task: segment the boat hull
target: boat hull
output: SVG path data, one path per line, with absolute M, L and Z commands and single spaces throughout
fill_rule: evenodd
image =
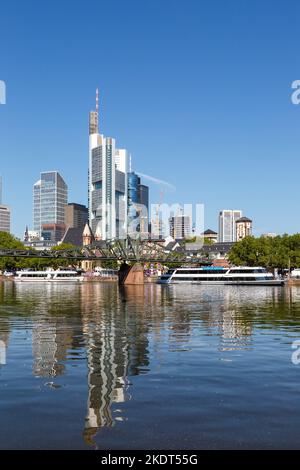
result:
M 230 281 L 226 280 L 214 281 L 204 281 L 198 280 L 200 281 L 190 280 L 182 280 L 178 281 L 175 279 L 168 281 L 157 281 L 158 284 L 163 284 L 167 285 L 174 284 L 186 284 L 209 285 L 216 285 L 239 286 L 283 286 L 286 282 L 283 280 L 264 280 L 258 281 L 260 280 L 246 281 Z

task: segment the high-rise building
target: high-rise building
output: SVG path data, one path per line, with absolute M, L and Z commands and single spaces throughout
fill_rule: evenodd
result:
M 140 221 L 140 230 L 142 237 L 144 236 L 148 238 L 149 234 L 149 187 L 143 184 L 139 184 L 139 201 L 141 206 Z
M 74 203 L 69 203 L 69 204 L 65 206 L 65 223 L 66 227 L 71 228 L 84 228 L 85 225 L 88 221 L 88 208 L 85 206 L 80 204 Z
M 33 225 L 34 231 L 40 234 L 41 230 L 41 180 L 39 180 L 34 184 L 33 189 Z
M 6 232 L 10 233 L 11 225 L 11 212 L 9 206 L 5 205 L 2 204 L 2 178 L 0 175 L 0 231 Z
M 181 215 L 177 215 L 170 218 L 170 234 L 172 238 L 176 240 L 179 239 L 185 239 L 190 237 L 191 235 L 191 220 L 190 216 Z
M 65 182 L 61 176 L 57 171 L 51 171 L 49 172 L 42 172 L 39 181 L 35 183 L 33 188 L 34 204 L 34 230 L 38 232 L 42 237 L 42 231 L 44 230 L 48 233 L 52 233 L 51 237 L 55 237 L 55 241 L 60 241 L 57 239 L 64 230 L 65 222 L 65 206 L 67 205 L 68 193 L 68 188 Z
M 236 221 L 242 217 L 242 210 L 222 210 L 219 214 L 219 242 L 236 242 Z
M 149 187 L 145 185 L 141 184 L 141 179 L 136 173 L 132 171 L 128 173 L 128 234 L 132 236 L 134 232 L 139 232 L 142 238 L 148 238 L 149 232 L 149 214 L 148 216 L 149 208 Z
M 243 217 L 236 220 L 236 241 L 239 241 L 248 236 L 252 236 L 252 220 L 246 217 Z
M 137 174 L 133 172 L 129 172 L 128 175 L 128 235 L 133 236 L 135 232 L 140 232 L 139 210 L 139 204 L 140 200 L 139 193 L 140 182 L 140 178 Z
M 99 118 L 98 89 L 96 92 L 96 111 L 90 112 L 89 131 L 89 166 L 88 185 L 89 223 L 94 234 L 97 232 L 99 238 L 103 239 L 122 238 L 126 237 L 127 231 L 127 170 L 128 154 L 125 149 L 116 149 L 114 138 L 106 137 L 99 133 Z
M 41 238 L 46 241 L 57 241 L 55 242 L 61 241 L 64 235 L 66 230 L 66 226 L 63 224 L 42 224 L 41 231 Z
M 0 204 L 0 231 L 6 232 L 10 233 L 10 220 L 11 216 L 10 209 L 8 206 Z

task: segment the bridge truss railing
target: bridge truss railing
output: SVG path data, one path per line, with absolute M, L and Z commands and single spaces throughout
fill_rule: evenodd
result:
M 43 259 L 71 260 L 80 262 L 85 260 L 92 261 L 112 261 L 114 260 L 126 262 L 157 262 L 162 263 L 166 262 L 183 263 L 192 263 L 199 262 L 199 258 L 191 255 L 182 247 L 174 251 L 166 250 L 161 241 L 145 240 L 136 240 L 129 238 L 122 240 L 115 239 L 95 242 L 91 245 L 87 246 L 69 249 L 45 250 L 39 251 L 31 249 L 0 249 L 0 257 L 26 258 L 30 259 L 34 258 Z

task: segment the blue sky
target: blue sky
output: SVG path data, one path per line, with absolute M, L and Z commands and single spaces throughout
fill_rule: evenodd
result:
M 1 2 L 0 51 L 0 80 L 5 80 L 7 88 L 7 105 L 0 105 L 0 172 L 4 179 L 4 202 L 12 206 L 13 232 L 21 236 L 26 224 L 32 227 L 32 185 L 39 177 L 40 171 L 57 169 L 69 185 L 69 202 L 87 203 L 88 113 L 94 106 L 95 87 L 100 88 L 101 132 L 116 138 L 118 146 L 125 147 L 132 153 L 134 169 L 176 185 L 176 192 L 165 192 L 165 202 L 205 203 L 205 227 L 217 229 L 218 210 L 227 208 L 242 209 L 245 215 L 253 219 L 255 233 L 271 231 L 279 233 L 300 231 L 298 211 L 300 107 L 291 103 L 291 83 L 300 77 L 300 5 L 298 1 L 270 0 L 167 0 L 53 1 L 41 2 L 35 0 L 17 1 Z M 151 200 L 156 203 L 161 188 L 151 183 Z

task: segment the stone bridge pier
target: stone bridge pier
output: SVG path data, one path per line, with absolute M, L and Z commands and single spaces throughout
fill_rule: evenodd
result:
M 140 263 L 135 263 L 131 266 L 124 262 L 120 267 L 118 272 L 119 284 L 124 285 L 143 285 L 144 283 L 144 269 L 142 264 Z

